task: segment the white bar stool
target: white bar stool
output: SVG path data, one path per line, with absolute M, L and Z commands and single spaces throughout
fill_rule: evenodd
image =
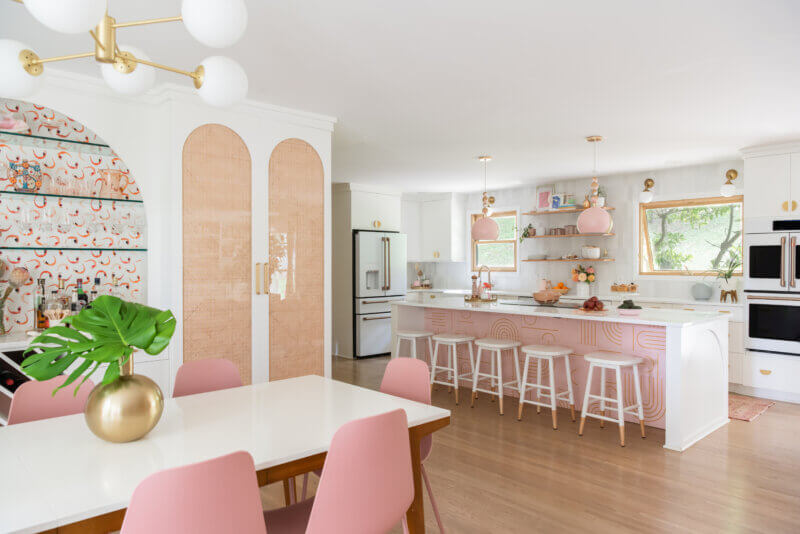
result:
M 401 340 L 408 340 L 410 343 L 410 357 L 417 359 L 417 340 L 422 339 L 427 339 L 428 349 L 428 353 L 432 358 L 433 352 L 431 338 L 434 334 L 433 332 L 425 331 L 398 331 L 396 334 L 396 344 L 395 357 L 399 357 L 401 348 Z
M 453 386 L 455 393 L 455 401 L 457 405 L 459 401 L 458 391 L 459 381 L 462 378 L 471 378 L 474 370 L 473 351 L 472 343 L 475 339 L 474 336 L 470 336 L 461 334 L 443 333 L 432 336 L 435 344 L 432 354 L 431 363 L 431 375 L 430 379 L 431 387 L 435 384 Z M 470 372 L 458 376 L 458 354 L 457 350 L 459 344 L 465 344 L 469 347 Z M 447 365 L 445 366 L 438 364 L 439 349 L 440 345 L 447 347 Z M 436 375 L 442 372 L 446 372 L 447 381 L 440 380 Z
M 542 406 L 551 408 L 553 429 L 557 429 L 557 400 L 566 400 L 570 405 L 572 421 L 575 421 L 574 400 L 569 357 L 572 352 L 570 348 L 554 345 L 528 345 L 521 348 L 525 356 L 522 381 L 520 388 L 520 393 L 518 413 L 518 420 L 521 420 L 524 403 L 535 405 L 539 414 Z M 556 393 L 555 375 L 554 368 L 556 359 L 563 358 L 567 384 L 567 389 L 560 393 Z M 528 375 L 531 359 L 537 359 L 536 383 L 528 383 Z M 545 360 L 548 364 L 549 376 L 549 385 L 542 385 L 542 364 Z M 536 389 L 536 400 L 525 399 L 526 388 Z M 539 401 L 540 397 L 549 397 L 549 403 Z
M 617 422 L 619 426 L 620 442 L 621 446 L 625 447 L 624 413 L 630 413 L 638 416 L 641 429 L 641 438 L 646 438 L 643 416 L 643 408 L 638 365 L 644 360 L 637 356 L 600 351 L 586 354 L 583 358 L 590 364 L 588 374 L 582 409 L 579 436 L 582 436 L 586 417 L 593 417 L 601 420 L 601 428 L 604 421 Z M 620 371 L 625 367 L 632 367 L 636 400 L 635 404 L 625 407 L 623 399 L 623 384 Z M 614 369 L 616 376 L 617 399 L 605 397 L 605 369 Z M 596 367 L 601 368 L 601 395 L 597 396 L 590 393 L 593 372 Z M 617 419 L 605 416 L 606 402 L 616 403 L 618 414 Z M 601 415 L 590 413 L 588 407 L 590 398 L 600 400 Z
M 479 391 L 492 395 L 498 395 L 499 401 L 499 414 L 504 415 L 503 402 L 503 387 L 509 385 L 515 385 L 516 389 L 520 391 L 520 379 L 518 349 L 521 345 L 520 341 L 492 338 L 482 338 L 475 341 L 478 348 L 475 364 L 473 368 L 473 377 L 471 406 Z M 513 350 L 516 380 L 504 383 L 502 371 L 502 351 Z M 490 351 L 490 357 L 491 369 L 490 373 L 482 373 L 480 369 L 481 359 L 483 349 Z M 490 389 L 480 389 L 477 384 L 482 379 L 490 381 Z M 496 383 L 500 391 L 494 391 Z

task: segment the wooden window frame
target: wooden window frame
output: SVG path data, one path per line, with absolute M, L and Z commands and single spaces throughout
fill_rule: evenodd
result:
M 647 228 L 646 210 L 662 208 L 703 206 L 721 204 L 742 203 L 742 219 L 744 216 L 743 195 L 727 197 L 710 197 L 641 203 L 639 204 L 638 269 L 640 276 L 716 276 L 717 272 L 712 270 L 694 271 L 681 270 L 655 271 L 650 238 Z M 643 254 L 647 254 L 646 263 L 650 270 L 643 270 L 644 261 Z M 743 239 L 744 231 L 739 237 L 742 243 L 742 250 L 744 250 Z M 733 276 L 742 276 L 744 273 L 734 273 Z
M 514 248 L 514 263 L 513 267 L 489 267 L 491 272 L 517 272 L 518 264 L 518 241 L 515 234 L 514 239 L 498 240 L 476 241 L 470 238 L 471 244 L 471 266 L 472 272 L 477 272 L 479 267 L 476 263 L 477 255 L 477 244 L 513 244 Z M 491 217 L 503 217 L 514 216 L 515 220 L 515 228 L 518 228 L 518 214 L 516 210 L 510 210 L 501 212 L 493 213 Z M 476 220 L 483 216 L 482 213 L 473 213 L 470 218 L 470 229 Z

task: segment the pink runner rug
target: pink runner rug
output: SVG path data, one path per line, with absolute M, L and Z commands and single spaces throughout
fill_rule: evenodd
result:
M 769 407 L 773 406 L 775 402 L 763 399 L 745 396 L 729 393 L 729 418 L 734 419 L 741 420 L 750 422 L 766 411 Z

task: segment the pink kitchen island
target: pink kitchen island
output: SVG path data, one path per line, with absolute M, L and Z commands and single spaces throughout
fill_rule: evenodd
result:
M 637 355 L 645 361 L 639 367 L 646 425 L 666 430 L 664 448 L 681 452 L 728 422 L 728 317 L 723 314 L 677 310 L 645 309 L 638 317 L 620 316 L 615 308 L 598 315 L 581 313 L 573 309 L 506 303 L 467 303 L 460 297 L 435 299 L 428 302 L 392 302 L 392 348 L 397 346 L 393 335 L 399 330 L 425 330 L 437 333 L 449 332 L 474 336 L 517 340 L 524 344 L 555 344 L 571 347 L 575 353 L 569 358 L 577 411 L 581 408 L 588 365 L 581 356 L 586 353 L 599 350 Z M 633 378 L 629 372 L 623 372 L 624 401 L 626 405 L 634 402 Z M 469 373 L 471 363 L 465 346 L 458 353 L 459 373 Z M 509 350 L 504 359 L 503 377 L 515 377 L 512 356 Z M 562 389 L 565 378 L 558 364 L 556 371 L 557 388 Z M 608 392 L 613 396 L 616 386 L 613 380 L 608 380 Z M 517 389 L 506 387 L 506 395 L 519 397 Z M 599 412 L 597 401 L 591 401 L 590 411 Z M 468 380 L 461 380 L 460 388 L 472 388 Z M 417 353 L 427 358 L 427 350 L 420 345 Z M 445 348 L 440 350 L 440 363 L 447 358 Z M 408 346 L 403 344 L 403 355 L 408 355 Z M 593 393 L 599 391 L 599 382 L 595 382 Z M 635 417 L 628 415 L 626 419 L 636 423 Z M 559 406 L 567 408 L 567 404 L 559 401 Z

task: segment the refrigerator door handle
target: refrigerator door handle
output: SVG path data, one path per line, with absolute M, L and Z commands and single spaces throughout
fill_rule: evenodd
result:
M 789 253 L 790 254 L 789 261 L 789 267 L 790 271 L 789 276 L 789 287 L 794 288 L 796 285 L 796 278 L 795 274 L 796 272 L 795 259 L 797 255 L 797 237 L 792 236 L 790 240 Z
M 381 288 L 383 291 L 387 290 L 387 267 L 386 263 L 387 247 L 387 240 L 386 236 L 381 238 L 383 249 L 383 258 L 382 256 L 383 262 L 383 285 Z
M 781 255 L 780 264 L 781 262 L 780 269 L 780 287 L 786 287 L 786 279 L 785 275 L 786 261 L 785 253 L 786 255 L 786 237 L 781 237 Z
M 387 259 L 386 263 L 388 275 L 388 280 L 386 290 L 390 290 L 392 286 L 391 269 L 391 241 L 387 236 Z

